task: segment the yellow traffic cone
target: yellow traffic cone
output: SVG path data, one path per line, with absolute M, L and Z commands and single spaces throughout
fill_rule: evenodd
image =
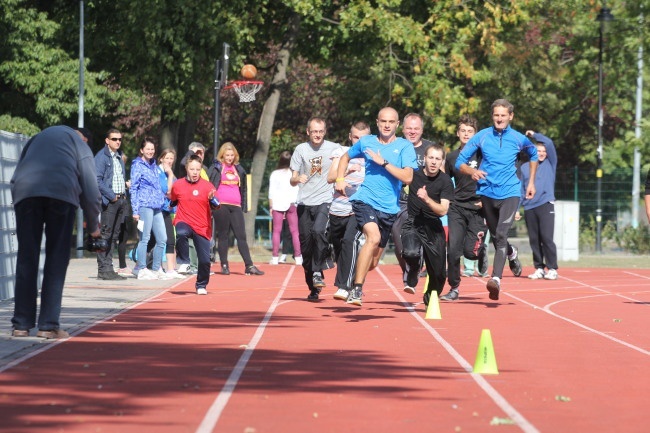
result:
M 474 373 L 485 374 L 498 374 L 497 364 L 493 347 L 490 330 L 488 329 L 482 329 L 480 340 L 473 371 Z
M 441 315 L 437 292 L 432 290 L 431 294 L 426 312 L 425 319 L 441 319 Z
M 428 272 L 425 280 L 425 283 L 423 287 L 423 293 L 427 293 L 426 292 L 429 282 L 429 277 Z

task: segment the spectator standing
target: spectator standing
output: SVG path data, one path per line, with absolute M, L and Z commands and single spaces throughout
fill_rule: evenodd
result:
M 347 300 L 354 276 L 354 269 L 352 265 L 354 261 L 353 256 L 358 249 L 360 238 L 359 233 L 349 197 L 357 191 L 365 176 L 365 158 L 354 158 L 349 161 L 344 181 L 351 186 L 342 194 L 335 190 L 329 212 L 329 232 L 330 242 L 333 247 L 334 256 L 337 268 L 335 282 L 337 289 L 334 295 L 334 299 Z M 353 145 L 362 137 L 371 133 L 368 123 L 360 121 L 351 126 L 349 134 L 349 141 Z M 331 157 L 332 161 L 328 175 L 328 182 L 334 183 L 336 179 L 339 161 L 342 154 L 348 151 L 350 147 L 341 147 L 334 151 Z
M 477 193 L 481 198 L 481 202 L 488 227 L 494 239 L 495 251 L 493 262 L 492 277 L 486 284 L 490 299 L 498 301 L 503 270 L 506 258 L 510 261 L 510 267 L 516 277 L 522 273 L 516 247 L 508 245 L 507 236 L 515 217 L 519 204 L 521 193 L 521 182 L 517 175 L 516 161 L 523 150 L 530 158 L 530 178 L 525 191 L 525 198 L 532 199 L 535 194 L 535 178 L 538 158 L 535 146 L 525 135 L 513 129 L 510 124 L 514 117 L 514 106 L 506 99 L 498 99 L 491 105 L 493 125 L 480 131 L 472 137 L 461 151 L 454 167 L 477 182 Z M 470 159 L 479 151 L 483 154 L 480 166 L 476 168 L 470 166 Z
M 400 209 L 398 202 L 402 184 L 410 184 L 413 178 L 413 171 L 418 169 L 415 150 L 408 140 L 396 137 L 395 133 L 399 123 L 399 116 L 395 109 L 387 107 L 380 110 L 377 117 L 378 135 L 365 135 L 340 158 L 335 189 L 343 195 L 350 184 L 346 183 L 345 174 L 351 159 L 361 157 L 365 159 L 365 178 L 358 190 L 350 198 L 358 229 L 365 235 L 365 241 L 359 252 L 355 267 L 354 284 L 346 302 L 361 306 L 363 293 L 362 289 L 367 273 L 376 267 L 387 244 L 393 224 Z
M 214 222 L 218 240 L 218 253 L 221 264 L 221 272 L 224 276 L 230 274 L 228 259 L 229 236 L 231 229 L 234 234 L 239 252 L 244 262 L 246 275 L 265 275 L 253 263 L 246 237 L 245 229 L 244 212 L 247 212 L 247 190 L 246 173 L 244 169 L 239 163 L 239 155 L 234 145 L 230 142 L 226 142 L 220 147 L 214 163 L 208 172 L 209 179 L 216 189 L 216 195 L 220 203 L 220 207 L 213 211 Z
M 186 160 L 186 177 L 173 183 L 171 191 L 171 206 L 177 206 L 177 212 L 173 222 L 176 229 L 176 240 L 177 260 L 180 266 L 186 265 L 188 268 L 190 263 L 189 248 L 189 238 L 193 240 L 198 260 L 197 277 L 195 287 L 197 295 L 207 295 L 207 288 L 210 278 L 210 239 L 212 235 L 212 209 L 219 207 L 215 196 L 216 190 L 211 183 L 201 178 L 202 158 L 197 155 L 189 155 Z
M 555 280 L 558 276 L 557 249 L 553 239 L 554 235 L 555 212 L 554 208 L 555 196 L 555 184 L 557 164 L 557 154 L 555 146 L 552 140 L 541 133 L 528 129 L 524 135 L 535 140 L 538 159 L 537 173 L 534 180 L 536 193 L 533 198 L 524 198 L 521 203 L 524 210 L 524 217 L 529 237 L 529 241 L 533 255 L 534 273 L 527 277 L 531 279 L 542 279 Z M 525 186 L 529 182 L 531 174 L 530 163 L 526 162 L 521 167 L 522 182 Z
M 425 151 L 424 167 L 413 174 L 413 180 L 409 186 L 410 191 L 408 195 L 408 218 L 402 228 L 402 237 L 413 239 L 408 242 L 404 242 L 403 256 L 406 263 L 407 275 L 407 283 L 414 288 L 417 284 L 420 269 L 421 251 L 423 251 L 425 265 L 429 279 L 423 298 L 424 304 L 428 305 L 431 295 L 440 296 L 445 283 L 446 273 L 446 236 L 441 217 L 447 213 L 449 205 L 454 193 L 452 183 L 448 174 L 441 170 L 445 162 L 445 155 L 444 148 L 437 144 L 428 145 Z
M 139 280 L 170 279 L 161 267 L 163 254 L 167 240 L 166 230 L 162 210 L 165 198 L 161 188 L 155 156 L 156 149 L 152 138 L 145 138 L 140 145 L 139 156 L 133 160 L 131 168 L 131 181 L 130 192 L 133 217 L 139 230 L 140 239 L 136 250 L 137 260 L 133 272 Z M 153 251 L 153 259 L 151 272 L 147 267 L 147 248 L 152 231 L 156 241 Z
M 339 144 L 325 140 L 327 129 L 325 120 L 319 117 L 311 117 L 308 122 L 306 130 L 309 140 L 298 145 L 292 155 L 290 166 L 292 173 L 290 182 L 292 186 L 299 186 L 298 204 L 299 234 L 305 280 L 309 290 L 308 301 L 318 301 L 320 292 L 325 286 L 323 271 L 326 267 L 326 259 L 329 252 L 329 241 L 327 233 L 329 221 L 329 209 L 332 198 L 332 187 L 327 181 L 327 176 L 331 163 L 330 157 Z
M 280 246 L 284 221 L 286 220 L 290 232 L 293 245 L 294 257 L 296 265 L 302 265 L 303 262 L 300 247 L 297 208 L 296 204 L 300 187 L 291 185 L 290 181 L 292 174 L 290 167 L 290 163 L 292 155 L 290 151 L 283 151 L 280 155 L 277 167 L 270 175 L 268 196 L 272 219 L 272 254 L 271 265 L 278 265 L 280 262 Z
M 125 166 L 122 158 L 123 154 L 120 148 L 122 143 L 123 137 L 119 130 L 112 128 L 107 133 L 105 139 L 105 147 L 96 154 L 94 159 L 97 176 L 97 182 L 102 198 L 101 225 L 101 236 L 108 244 L 107 251 L 97 252 L 98 272 L 98 278 L 105 280 L 123 280 L 127 278 L 117 274 L 114 269 L 112 254 L 114 242 L 119 238 L 122 223 L 127 211 L 125 172 Z
M 52 339 L 68 338 L 69 334 L 60 328 L 60 317 L 63 289 L 71 252 L 73 227 L 77 208 L 81 206 L 86 218 L 86 226 L 90 236 L 97 238 L 101 235 L 98 218 L 100 213 L 100 195 L 92 152 L 72 128 L 64 126 L 51 126 L 30 139 L 23 150 L 11 180 L 11 191 L 16 217 L 16 233 L 18 244 L 16 269 L 14 314 L 12 320 L 12 337 L 28 337 L 31 329 L 38 325 L 37 337 Z M 40 298 L 40 312 L 36 321 L 38 289 L 37 285 L 40 253 L 43 233 L 45 233 L 45 259 Z
M 164 149 L 158 158 L 158 164 L 157 171 L 161 188 L 164 198 L 164 203 L 162 207 L 162 212 L 167 238 L 165 249 L 166 265 L 166 274 L 171 277 L 181 279 L 185 277 L 178 273 L 176 269 L 175 234 L 173 224 L 173 218 L 176 212 L 176 208 L 171 205 L 171 189 L 173 184 L 176 180 L 173 170 L 174 163 L 176 158 L 176 153 L 174 149 Z

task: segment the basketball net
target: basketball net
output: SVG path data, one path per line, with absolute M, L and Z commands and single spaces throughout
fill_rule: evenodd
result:
M 261 89 L 263 85 L 263 81 L 252 81 L 249 80 L 245 81 L 232 81 L 228 87 L 232 87 L 239 97 L 239 101 L 244 103 L 248 103 L 253 101 L 256 99 L 256 95 Z

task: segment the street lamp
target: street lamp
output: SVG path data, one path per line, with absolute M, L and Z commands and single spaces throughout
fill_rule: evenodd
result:
M 609 22 L 613 21 L 614 17 L 611 13 L 610 9 L 606 7 L 606 3 L 604 1 L 596 20 L 600 23 L 599 36 L 598 78 L 598 122 L 597 137 L 598 141 L 597 156 L 597 169 L 596 173 L 597 181 L 597 198 L 596 221 L 597 225 L 596 230 L 596 251 L 601 253 L 602 249 L 602 170 L 603 142 L 602 136 L 603 118 L 603 62 L 604 40 L 605 25 Z

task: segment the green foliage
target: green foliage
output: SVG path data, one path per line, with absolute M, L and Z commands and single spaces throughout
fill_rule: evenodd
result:
M 32 136 L 41 131 L 41 129 L 37 126 L 28 122 L 25 118 L 17 118 L 4 114 L 0 116 L 0 130 L 20 134 L 27 136 Z
M 650 254 L 650 228 L 646 225 L 640 225 L 639 227 L 635 228 L 628 226 L 624 228 L 619 232 L 614 231 L 614 239 L 620 248 L 628 252 L 635 254 Z

